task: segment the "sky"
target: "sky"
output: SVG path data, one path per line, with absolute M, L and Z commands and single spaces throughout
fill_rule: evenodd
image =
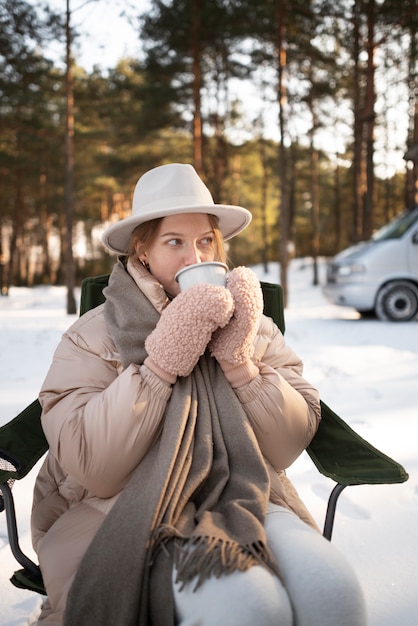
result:
M 332 541 L 345 555 L 356 571 L 364 591 L 369 615 L 369 626 L 416 626 L 418 613 L 418 380 L 418 322 L 394 323 L 360 318 L 354 310 L 329 304 L 323 296 L 320 287 L 312 286 L 313 271 L 309 260 L 294 259 L 289 272 L 289 306 L 286 311 L 286 341 L 305 363 L 305 378 L 318 387 L 323 400 L 369 442 L 404 465 L 411 478 L 405 484 L 349 487 L 341 494 Z M 0 424 L 6 423 L 34 399 L 45 376 L 60 336 L 76 317 L 65 313 L 66 297 L 65 288 L 43 286 L 30 289 L 12 287 L 9 296 L 0 298 Z M 9 550 L 4 513 L 0 515 L 0 626 L 28 626 L 30 616 L 36 616 L 40 603 L 39 595 L 14 588 L 8 581 L 14 570 L 19 568 Z M 318 473 L 305 452 L 287 472 L 318 524 L 322 527 L 328 498 L 333 482 Z M 28 477 L 14 486 L 21 546 L 32 556 L 29 524 L 33 485 L 39 464 Z M 260 266 L 253 268 L 260 279 L 278 282 L 278 267 L 272 263 L 266 275 Z M 320 279 L 324 283 L 324 264 L 320 265 Z
M 149 6 L 149 0 L 70 0 L 71 24 L 75 32 L 79 34 L 73 52 L 77 63 L 89 72 L 96 66 L 104 70 L 115 67 L 119 59 L 129 56 L 139 56 L 141 52 L 141 47 L 135 27 L 134 16 L 146 11 Z M 65 56 L 65 42 L 55 42 L 48 49 L 56 63 L 63 62 Z M 55 12 L 61 12 L 65 17 L 66 9 L 66 0 L 48 0 L 49 5 Z M 33 6 L 39 6 L 38 0 L 28 0 Z M 124 11 L 127 16 L 122 16 Z

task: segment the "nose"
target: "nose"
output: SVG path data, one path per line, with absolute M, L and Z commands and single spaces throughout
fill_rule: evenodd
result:
M 185 256 L 184 261 L 186 266 L 201 262 L 202 261 L 202 257 L 201 253 L 198 248 L 195 244 L 191 244 L 188 248 L 187 252 Z

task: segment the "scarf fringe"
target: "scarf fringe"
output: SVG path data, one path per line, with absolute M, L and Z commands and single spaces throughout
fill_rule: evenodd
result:
M 188 537 L 181 536 L 176 528 L 167 524 L 161 524 L 153 536 L 154 549 L 160 549 L 167 550 L 168 544 L 172 539 L 173 553 L 173 560 L 177 573 L 176 582 L 181 584 L 180 591 L 188 583 L 196 579 L 194 590 L 198 589 L 203 582 L 212 576 L 218 578 L 236 571 L 244 572 L 254 566 L 259 565 L 266 567 L 279 577 L 277 566 L 271 556 L 267 547 L 260 541 L 250 544 L 242 545 L 230 540 L 225 540 L 214 536 Z
M 236 571 L 244 572 L 256 565 L 261 565 L 265 567 L 274 567 L 269 557 L 267 549 L 260 542 L 243 546 L 229 540 L 225 541 L 216 537 L 199 537 L 180 544 L 177 540 L 174 552 L 174 562 L 177 572 L 176 582 L 181 584 L 180 590 L 189 582 L 196 580 L 194 590 L 198 589 L 203 582 L 212 576 L 218 578 Z

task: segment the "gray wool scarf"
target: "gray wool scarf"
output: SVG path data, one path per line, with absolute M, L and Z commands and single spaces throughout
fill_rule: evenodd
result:
M 162 432 L 157 442 L 134 471 L 128 483 L 93 540 L 82 561 L 69 594 L 64 622 L 64 626 L 114 626 L 118 624 L 125 626 L 174 626 L 175 618 L 171 579 L 173 564 L 177 566 L 179 582 L 200 584 L 207 578 L 261 564 L 278 573 L 267 548 L 263 524 L 269 495 L 269 478 L 257 441 L 243 409 L 215 359 L 205 353 L 189 377 L 177 378 L 166 410 Z M 120 263 L 115 266 L 106 292 L 105 317 L 123 363 L 142 363 L 145 357 L 144 341 L 157 323 L 159 315 Z

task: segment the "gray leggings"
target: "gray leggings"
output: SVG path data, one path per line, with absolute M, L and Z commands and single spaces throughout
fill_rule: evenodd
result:
M 278 563 L 283 580 L 283 585 L 279 579 L 261 566 L 256 566 L 244 573 L 238 572 L 217 579 L 213 578 L 206 581 L 197 591 L 193 591 L 193 581 L 180 591 L 175 582 L 175 570 L 173 574 L 173 583 L 176 612 L 179 626 L 282 626 L 365 626 L 367 622 L 364 598 L 355 574 L 339 551 L 318 533 L 285 508 L 270 503 L 265 523 L 268 544 Z

